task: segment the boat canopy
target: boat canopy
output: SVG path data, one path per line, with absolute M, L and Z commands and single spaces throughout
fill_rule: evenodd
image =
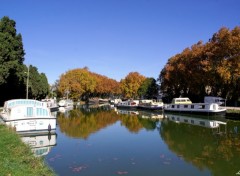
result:
M 42 107 L 45 106 L 45 103 L 41 102 L 37 100 L 29 99 L 12 99 L 14 100 L 9 100 L 4 103 L 4 108 L 11 108 L 15 106 L 22 105 L 27 105 L 38 106 Z

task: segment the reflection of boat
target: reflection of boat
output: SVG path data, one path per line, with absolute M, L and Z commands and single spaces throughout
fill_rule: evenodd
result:
M 128 101 L 123 101 L 118 103 L 117 106 L 117 108 L 137 108 L 139 103 L 139 100 L 126 100 Z
M 228 123 L 224 122 L 211 119 L 206 119 L 190 117 L 183 116 L 170 114 L 165 114 L 164 116 L 170 120 L 175 122 L 178 123 L 182 123 L 189 124 L 193 125 L 200 126 L 208 128 L 217 128 L 221 125 L 225 125 Z
M 215 103 L 193 103 L 187 98 L 174 98 L 172 102 L 172 104 L 166 104 L 164 107 L 164 111 L 169 112 L 187 113 L 196 114 L 203 114 L 212 115 L 221 114 L 225 114 L 226 110 L 226 109 L 219 106 L 219 104 Z
M 142 109 L 151 110 L 162 110 L 163 108 L 163 103 L 162 101 L 150 100 L 140 100 L 139 103 L 138 108 Z
M 56 128 L 56 117 L 54 117 L 51 113 L 49 108 L 47 108 L 45 103 L 36 100 L 26 99 L 13 99 L 15 100 L 10 100 L 5 102 L 4 105 L 3 110 L 0 114 L 0 116 L 7 125 L 11 126 L 18 132 L 23 132 L 42 131 L 48 131 L 55 130 Z
M 22 141 L 30 146 L 35 156 L 42 156 L 47 155 L 50 151 L 52 147 L 56 145 L 56 140 L 57 136 L 56 133 L 50 134 L 52 133 L 46 133 L 44 134 L 40 133 L 36 133 L 33 135 L 25 134 L 21 134 L 21 137 Z
M 162 119 L 163 118 L 163 114 L 161 113 L 156 113 L 145 111 L 139 111 L 139 114 L 141 118 L 145 118 L 156 119 Z
M 99 104 L 105 104 L 109 103 L 109 99 L 105 99 L 99 98 L 98 102 L 99 100 Z
M 68 106 L 70 107 L 59 107 L 59 112 L 63 113 L 67 112 L 71 110 L 73 110 L 73 106 Z
M 138 111 L 128 110 L 117 109 L 117 113 L 121 114 L 132 115 L 137 115 L 140 113 Z

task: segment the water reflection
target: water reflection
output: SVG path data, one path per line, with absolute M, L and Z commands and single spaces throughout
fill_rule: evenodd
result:
M 240 170 L 239 166 L 240 160 L 240 134 L 238 129 L 240 128 L 240 122 L 238 122 L 223 120 L 209 119 L 209 117 L 191 117 L 174 115 L 168 114 L 161 124 L 159 131 L 162 138 L 168 146 L 170 150 L 175 153 L 187 162 L 193 164 L 197 167 L 202 170 L 208 168 L 212 173 L 212 175 L 234 175 Z
M 31 149 L 35 156 L 42 156 L 47 155 L 50 151 L 52 147 L 56 146 L 57 138 L 57 134 L 55 133 L 28 133 L 24 134 L 21 134 L 21 139 L 24 143 L 28 144 L 31 148 Z
M 151 114 L 135 111 L 128 111 L 124 110 L 121 111 L 107 107 L 101 106 L 103 107 L 96 107 L 99 109 L 93 109 L 93 107 L 89 108 L 90 107 L 77 109 L 72 110 L 67 113 L 59 113 L 57 118 L 59 127 L 61 132 L 71 137 L 78 138 L 82 138 L 87 139 L 90 135 L 99 131 L 100 130 L 112 125 L 119 121 L 120 121 L 121 125 L 126 127 L 129 131 L 133 133 L 137 133 L 144 128 L 148 130 L 155 130 L 159 121 L 154 119 L 161 115 Z
M 83 106 L 64 112 L 58 112 L 57 116 L 58 124 L 58 145 L 47 155 L 46 160 L 50 166 L 54 168 L 59 175 L 75 175 L 77 174 L 86 175 L 152 175 L 234 175 L 240 170 L 239 166 L 240 160 L 240 122 L 230 121 L 223 118 L 171 115 L 173 114 L 163 114 L 159 112 L 143 111 L 131 111 L 115 109 L 108 105 L 106 106 Z

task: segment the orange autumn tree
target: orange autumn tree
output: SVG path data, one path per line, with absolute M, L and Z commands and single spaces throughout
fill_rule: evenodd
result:
M 69 98 L 76 100 L 81 99 L 88 100 L 88 98 L 97 96 L 100 97 L 109 97 L 112 95 L 119 95 L 120 93 L 120 89 L 119 82 L 116 81 L 105 76 L 92 72 L 89 71 L 87 67 L 80 69 L 75 69 L 67 71 L 66 73 L 61 75 L 60 78 L 58 85 L 58 91 L 59 91 L 61 95 L 59 96 L 66 96 L 66 93 L 69 93 Z
M 82 68 L 84 69 L 75 69 L 67 71 L 66 73 L 61 75 L 59 82 L 58 89 L 62 96 L 66 96 L 65 95 L 68 91 L 69 95 L 69 98 L 76 100 L 80 99 L 82 96 L 86 96 L 86 98 L 88 98 L 90 93 L 91 93 L 95 90 L 96 84 L 96 79 L 90 73 L 87 68 Z
M 202 100 L 207 93 L 216 96 L 221 96 L 236 101 L 240 95 L 240 27 L 235 27 L 232 31 L 226 28 L 222 28 L 216 33 L 213 36 L 206 44 L 199 42 L 186 49 L 181 53 L 170 58 L 164 68 L 159 75 L 159 79 L 161 83 L 161 90 L 166 93 L 171 97 L 175 97 L 180 95 L 187 96 L 198 101 Z
M 105 97 L 110 97 L 112 95 L 119 95 L 120 93 L 120 89 L 119 82 L 118 82 L 115 80 L 99 74 L 95 73 L 90 73 L 95 77 L 97 84 L 96 82 L 96 86 L 94 92 L 94 93 L 96 96 Z
M 122 93 L 122 95 L 126 98 L 136 98 L 140 95 L 138 95 L 138 90 L 146 78 L 142 75 L 137 72 L 130 72 L 125 78 L 120 81 L 120 85 Z

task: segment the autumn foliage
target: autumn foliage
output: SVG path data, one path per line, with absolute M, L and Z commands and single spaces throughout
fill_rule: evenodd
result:
M 140 87 L 146 78 L 138 73 L 139 72 L 131 72 L 124 78 L 126 79 L 122 79 L 120 82 L 121 89 L 122 93 L 125 98 L 134 98 L 138 97 L 138 91 Z
M 86 98 L 97 96 L 101 97 L 102 96 L 107 96 L 117 94 L 119 93 L 119 83 L 116 81 L 105 76 L 100 75 L 89 71 L 88 68 L 78 68 L 80 69 L 75 69 L 67 71 L 66 73 L 61 75 L 58 85 L 58 91 L 60 92 L 61 96 L 66 96 L 66 93 L 68 93 L 69 98 L 76 100 L 80 99 L 84 97 Z
M 240 96 L 240 27 L 235 27 L 232 31 L 226 28 L 222 28 L 216 33 L 212 37 L 207 43 L 199 42 L 184 50 L 180 53 L 170 58 L 164 68 L 159 75 L 159 79 L 161 83 L 161 90 L 166 93 L 171 97 L 177 97 L 181 95 L 189 97 L 197 101 L 202 100 L 205 95 L 207 94 L 224 97 L 231 100 L 236 101 Z

